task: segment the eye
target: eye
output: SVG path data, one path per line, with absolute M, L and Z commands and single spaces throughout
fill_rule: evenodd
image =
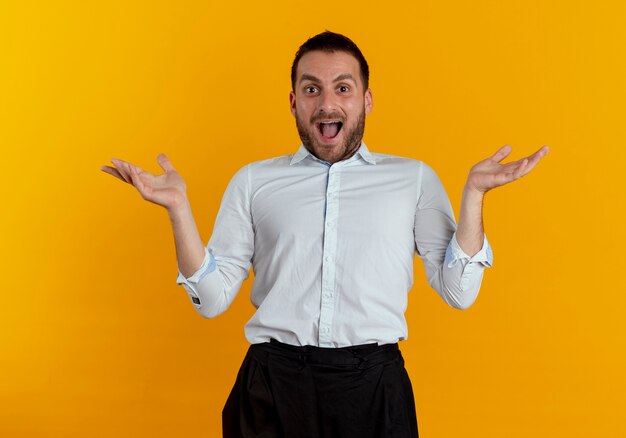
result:
M 338 86 L 340 87 L 338 88 L 340 92 L 345 93 L 349 91 L 350 89 L 349 87 L 345 85 L 340 85 L 342 86 Z
M 313 94 L 317 92 L 317 87 L 313 86 L 309 86 L 305 87 L 305 92 L 308 94 Z

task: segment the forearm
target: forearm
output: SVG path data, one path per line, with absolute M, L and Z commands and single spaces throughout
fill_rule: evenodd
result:
M 186 277 L 190 276 L 199 269 L 204 259 L 205 253 L 204 245 L 195 222 L 189 201 L 185 199 L 185 201 L 178 207 L 167 210 L 172 224 L 175 242 L 177 261 L 180 272 Z
M 441 276 L 438 291 L 446 303 L 453 307 L 460 309 L 466 309 L 474 303 L 479 291 L 485 266 L 490 266 L 488 251 L 473 263 L 469 261 L 480 252 L 487 243 L 485 238 L 482 217 L 482 212 L 484 193 L 472 189 L 465 186 L 463 193 L 459 218 L 455 238 L 450 242 L 445 260 L 440 272 Z M 470 259 L 462 258 L 468 255 Z M 464 253 L 463 257 L 458 254 Z M 488 258 L 483 260 L 483 256 Z
M 464 252 L 471 257 L 475 255 L 482 248 L 484 239 L 484 230 L 482 216 L 484 193 L 467 187 L 466 185 L 463 192 L 458 224 L 456 234 L 456 238 L 459 245 Z

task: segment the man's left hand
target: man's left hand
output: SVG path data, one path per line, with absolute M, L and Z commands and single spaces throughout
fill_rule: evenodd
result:
M 517 179 L 529 173 L 541 159 L 544 156 L 549 152 L 548 146 L 544 146 L 533 154 L 522 159 L 504 164 L 500 163 L 503 160 L 511 153 L 512 149 L 510 145 L 505 145 L 492 156 L 479 162 L 471 168 L 466 185 L 466 189 L 484 194 L 490 189 L 504 185 Z

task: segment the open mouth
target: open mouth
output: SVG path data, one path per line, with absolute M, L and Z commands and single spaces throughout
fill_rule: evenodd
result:
M 333 139 L 338 135 L 342 128 L 343 124 L 341 121 L 325 121 L 316 124 L 317 128 L 321 135 L 326 139 Z

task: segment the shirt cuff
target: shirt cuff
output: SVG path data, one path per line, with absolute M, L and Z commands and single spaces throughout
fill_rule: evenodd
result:
M 208 274 L 216 270 L 216 262 L 214 257 L 210 251 L 209 252 L 208 245 L 205 249 L 205 255 L 203 261 L 201 265 L 189 278 L 185 277 L 178 269 L 178 275 L 176 281 L 177 284 L 184 284 L 189 285 L 189 283 L 193 283 L 197 284 Z
M 456 232 L 455 232 L 447 248 L 445 258 L 445 265 L 450 268 L 456 265 L 459 260 L 466 260 L 470 263 L 479 263 L 486 267 L 491 267 L 493 262 L 493 256 L 492 249 L 485 234 L 482 247 L 475 255 L 471 257 L 462 250 L 456 238 Z

